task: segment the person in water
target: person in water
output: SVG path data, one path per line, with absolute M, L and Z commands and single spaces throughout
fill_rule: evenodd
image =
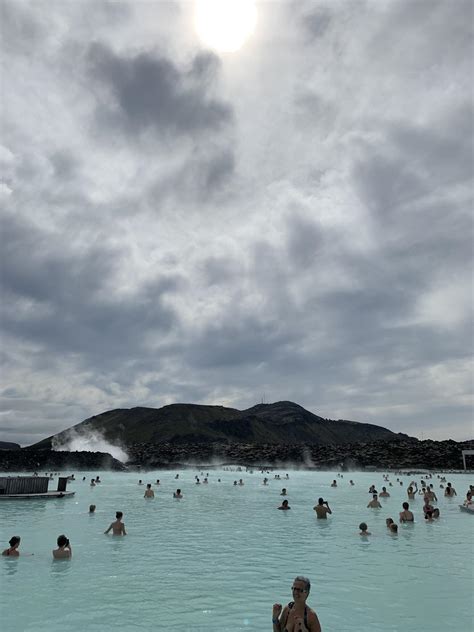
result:
M 310 581 L 307 577 L 297 576 L 293 582 L 292 588 L 293 601 L 289 602 L 283 609 L 282 604 L 276 603 L 273 606 L 272 616 L 273 632 L 321 632 L 321 626 L 319 620 L 315 611 L 305 604 L 309 595 L 311 586 Z
M 115 536 L 127 535 L 123 521 L 122 523 L 123 512 L 117 510 L 116 515 L 116 521 L 112 522 L 108 529 L 103 533 L 108 534 L 111 530 Z
M 58 548 L 52 551 L 54 559 L 68 559 L 72 557 L 72 548 L 69 539 L 64 535 L 60 535 L 57 539 Z
M 382 508 L 382 506 L 380 502 L 378 501 L 378 497 L 376 493 L 373 494 L 373 499 L 368 503 L 367 508 Z
M 282 488 L 282 490 L 280 494 L 280 495 L 285 496 L 287 495 L 287 491 L 286 488 Z
M 394 520 L 390 517 L 386 519 L 386 524 L 387 528 L 390 528 L 390 525 L 393 524 L 394 524 Z
M 318 501 L 318 505 L 314 506 L 313 508 L 317 515 L 318 520 L 319 519 L 327 519 L 327 514 L 332 514 L 332 512 L 330 508 L 329 507 L 328 502 L 323 500 L 323 498 L 319 498 Z
M 173 498 L 182 499 L 183 497 L 182 492 L 181 494 L 181 489 L 177 489 L 176 492 L 173 493 Z
M 409 509 L 409 502 L 405 502 L 402 504 L 403 510 L 399 515 L 400 522 L 414 522 L 414 518 L 413 514 Z
M 91 504 L 89 507 L 89 514 L 94 514 L 95 512 L 96 506 L 95 504 Z
M 390 497 L 390 495 L 388 491 L 387 493 L 386 487 L 382 487 L 382 492 L 378 495 L 381 497 Z
M 18 536 L 13 536 L 9 541 L 9 548 L 6 549 L 2 552 L 2 556 L 15 557 L 17 557 L 21 554 L 18 550 L 19 544 L 20 546 L 21 538 Z
M 389 525 L 389 529 L 390 533 L 397 534 L 398 532 L 398 525 L 394 522 L 393 522 Z
M 364 536 L 368 536 L 372 534 L 369 532 L 368 531 L 368 527 L 366 523 L 365 522 L 361 522 L 359 526 L 360 531 L 359 535 Z
M 452 487 L 451 482 L 448 482 L 444 493 L 445 497 L 453 497 L 457 495 L 456 490 Z
M 286 500 L 283 500 L 281 505 L 277 508 L 280 510 L 290 510 L 291 508 L 288 503 L 288 500 L 284 499 Z
M 154 492 L 151 488 L 151 484 L 149 482 L 147 485 L 147 488 L 144 494 L 144 498 L 153 498 L 155 497 Z

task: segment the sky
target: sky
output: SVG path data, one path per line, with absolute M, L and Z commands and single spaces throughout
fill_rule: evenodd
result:
M 109 409 L 177 403 L 215 404 L 244 409 L 257 403 L 290 400 L 323 417 L 372 423 L 421 438 L 466 440 L 473 437 L 473 261 L 473 4 L 468 0 L 305 0 L 256 3 L 257 20 L 253 31 L 238 51 L 221 51 L 196 33 L 194 2 L 1 1 L 0 200 L 0 439 L 27 445 Z

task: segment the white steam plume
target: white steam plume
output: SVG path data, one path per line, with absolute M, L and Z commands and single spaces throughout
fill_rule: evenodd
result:
M 123 463 L 127 462 L 128 458 L 128 454 L 120 447 L 112 444 L 107 441 L 99 431 L 93 431 L 79 432 L 71 430 L 52 439 L 52 449 L 56 451 L 66 451 L 71 452 L 76 451 L 99 452 L 109 453 L 115 458 Z

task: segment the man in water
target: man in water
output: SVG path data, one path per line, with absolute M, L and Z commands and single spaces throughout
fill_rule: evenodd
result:
M 281 604 L 277 603 L 273 605 L 272 618 L 273 628 L 273 632 L 321 632 L 321 626 L 318 618 L 316 612 L 306 605 L 306 601 L 309 595 L 311 585 L 310 581 L 307 577 L 297 576 L 293 582 L 292 588 L 293 600 L 286 605 L 283 609 Z
M 103 533 L 108 534 L 111 529 L 113 534 L 117 536 L 126 535 L 125 526 L 123 522 L 122 523 L 123 512 L 117 510 L 116 515 L 116 521 L 112 522 L 108 529 Z
M 378 495 L 381 497 L 390 497 L 390 495 L 388 491 L 387 493 L 386 487 L 382 487 L 382 492 Z
M 378 498 L 377 494 L 374 493 L 373 495 L 373 499 L 368 503 L 367 508 L 382 508 L 382 506 L 378 500 Z
M 147 485 L 147 488 L 144 494 L 144 498 L 154 498 L 154 492 L 151 488 L 151 484 L 149 482 Z
M 287 495 L 287 491 L 286 488 L 282 488 L 282 490 L 280 494 L 280 495 L 285 496 Z
M 318 501 L 318 505 L 314 506 L 313 508 L 317 515 L 318 520 L 319 519 L 327 519 L 327 514 L 332 514 L 332 512 L 330 508 L 329 507 L 328 502 L 323 500 L 323 498 L 319 498 Z
M 288 503 L 288 500 L 284 499 L 286 500 L 283 500 L 281 506 L 278 507 L 279 510 L 290 510 L 291 508 Z
M 453 488 L 450 482 L 448 482 L 444 493 L 445 497 L 452 497 L 457 496 L 456 490 Z
M 405 502 L 402 504 L 403 510 L 399 515 L 400 522 L 414 522 L 414 518 L 413 514 L 409 509 L 409 502 Z
M 177 489 L 176 492 L 173 493 L 173 498 L 175 498 L 179 499 L 183 498 L 183 496 L 181 492 L 181 489 Z
M 89 514 L 94 514 L 95 512 L 96 506 L 95 504 L 91 504 L 89 507 Z

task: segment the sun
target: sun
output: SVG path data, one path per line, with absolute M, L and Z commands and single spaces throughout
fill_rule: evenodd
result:
M 254 0 L 195 0 L 195 25 L 197 33 L 203 44 L 218 51 L 225 52 L 234 52 L 239 50 L 255 29 L 257 18 L 257 12 Z

